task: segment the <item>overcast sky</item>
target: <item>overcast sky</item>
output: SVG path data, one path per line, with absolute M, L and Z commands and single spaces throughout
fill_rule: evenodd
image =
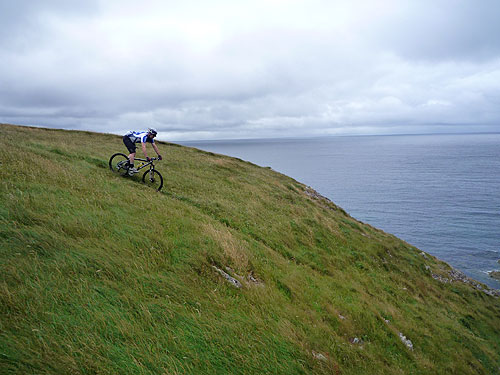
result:
M 157 128 L 163 140 L 179 140 L 307 136 L 357 134 L 500 131 L 500 0 L 258 0 L 164 1 L 94 0 L 79 1 L 59 0 L 0 0 L 0 122 L 114 133 L 120 134 L 130 129 Z

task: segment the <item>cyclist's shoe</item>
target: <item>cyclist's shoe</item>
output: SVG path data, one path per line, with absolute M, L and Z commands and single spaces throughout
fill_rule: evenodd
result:
M 138 170 L 135 168 L 129 168 L 128 172 L 129 176 L 133 176 L 136 173 L 138 173 Z

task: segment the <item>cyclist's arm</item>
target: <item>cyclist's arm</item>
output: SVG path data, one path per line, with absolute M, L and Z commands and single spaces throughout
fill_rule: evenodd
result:
M 152 143 L 152 146 L 155 151 L 159 157 L 160 154 L 158 148 L 155 143 Z
M 146 148 L 146 144 L 145 142 L 141 142 L 142 149 L 143 153 L 146 158 L 148 157 L 147 154 Z

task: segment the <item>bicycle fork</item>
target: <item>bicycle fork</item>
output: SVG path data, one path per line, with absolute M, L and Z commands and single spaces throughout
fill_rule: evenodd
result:
M 150 182 L 154 182 L 155 181 L 154 174 L 154 168 L 150 168 L 148 172 L 146 173 L 148 173 L 148 177 Z

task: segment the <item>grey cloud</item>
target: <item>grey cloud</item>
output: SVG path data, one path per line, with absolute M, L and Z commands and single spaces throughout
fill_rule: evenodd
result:
M 45 40 L 48 27 L 46 22 L 46 18 L 51 17 L 76 17 L 78 18 L 90 16 L 96 14 L 98 10 L 98 0 L 79 1 L 51 0 L 38 1 L 22 0 L 17 0 L 13 1 L 0 1 L 0 23 L 2 27 L 0 34 L 0 47 L 5 46 L 18 50 L 27 50 L 35 47 L 33 43 L 41 43 Z
M 368 132 L 417 131 L 414 129 L 442 129 L 454 125 L 474 130 L 480 125 L 499 130 L 500 64 L 500 31 L 494 16 L 500 8 L 491 0 L 478 3 L 446 0 L 415 2 L 387 1 L 393 8 L 381 17 L 372 20 L 368 17 L 345 28 L 329 26 L 328 20 L 338 10 L 329 2 L 319 2 L 325 12 L 313 16 L 327 20 L 319 27 L 305 22 L 306 14 L 287 23 L 283 20 L 221 30 L 220 40 L 209 47 L 195 45 L 201 34 L 187 40 L 162 29 L 163 21 L 151 29 L 141 30 L 140 23 L 131 25 L 138 18 L 124 10 L 125 18 L 114 18 L 122 3 L 115 3 L 110 11 L 98 2 L 79 4 L 61 1 L 38 3 L 30 8 L 25 1 L 0 5 L 6 12 L 0 18 L 11 15 L 20 36 L 8 42 L 5 31 L 0 37 L 0 121 L 105 131 L 119 133 L 145 124 L 157 126 L 164 136 L 182 139 L 311 135 Z M 199 20 L 201 16 L 185 13 L 184 17 Z M 150 5 L 140 9 L 148 16 Z M 166 18 L 165 24 L 176 21 Z
M 466 0 L 439 0 L 435 1 L 423 1 L 403 3 L 393 17 L 381 24 L 373 35 L 377 38 L 375 42 L 409 59 L 417 59 L 434 61 L 439 60 L 454 60 L 479 61 L 497 58 L 500 54 L 500 24 L 497 19 L 500 12 L 500 2 L 493 0 L 486 0 L 478 2 Z

